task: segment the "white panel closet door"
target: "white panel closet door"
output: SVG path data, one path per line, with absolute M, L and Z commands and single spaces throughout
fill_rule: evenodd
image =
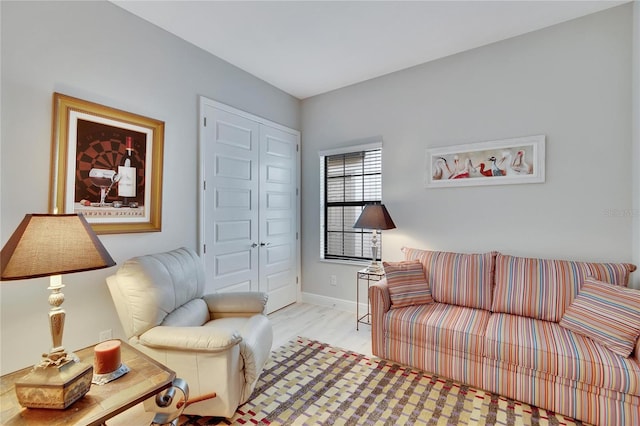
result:
M 223 292 L 230 291 L 263 291 L 269 295 L 267 310 L 271 312 L 295 302 L 299 295 L 299 206 L 298 181 L 299 153 L 298 148 L 300 136 L 298 132 L 207 99 L 201 99 L 201 174 L 204 180 L 201 196 L 201 255 L 204 261 L 208 290 Z
M 257 248 L 259 224 L 258 200 L 259 176 L 259 123 L 247 119 L 209 106 L 205 106 L 206 126 L 203 127 L 205 144 L 204 149 L 204 161 L 206 165 L 204 172 L 206 187 L 204 191 L 204 218 L 203 225 L 206 250 L 203 256 L 208 285 L 212 284 L 214 291 L 258 291 L 258 252 Z
M 260 135 L 260 182 L 259 209 L 260 213 L 259 228 L 261 244 L 259 265 L 260 275 L 260 290 L 269 293 L 268 309 L 272 311 L 294 303 L 297 297 L 296 269 L 297 239 L 297 195 L 296 164 L 298 136 L 263 124 Z

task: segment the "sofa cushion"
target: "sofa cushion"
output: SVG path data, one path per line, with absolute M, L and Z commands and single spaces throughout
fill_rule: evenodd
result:
M 408 248 L 404 248 L 405 260 L 420 260 L 423 266 L 427 280 L 430 286 L 433 299 L 438 302 L 473 308 L 489 310 L 491 307 L 492 299 L 495 252 L 491 252 L 480 254 L 470 254 L 436 251 L 431 251 Z
M 508 313 L 549 321 L 559 322 L 564 312 L 577 294 L 581 284 L 589 275 L 598 280 L 621 286 L 627 286 L 630 272 L 636 269 L 634 265 L 623 263 L 601 263 L 519 257 L 499 254 L 496 256 L 494 298 L 491 310 L 495 312 Z
M 383 327 L 385 336 L 393 336 L 393 340 L 387 339 L 387 342 L 401 341 L 403 345 L 436 348 L 441 352 L 458 353 L 467 356 L 481 356 L 483 352 L 484 332 L 490 316 L 489 311 L 439 303 L 433 303 L 426 305 L 419 305 L 390 310 L 385 314 Z
M 561 326 L 587 337 L 605 346 L 616 353 L 626 357 L 630 355 L 640 334 L 640 291 L 611 285 L 588 277 L 584 282 L 577 296 L 565 312 L 559 323 Z
M 393 309 L 407 306 L 431 303 L 433 302 L 430 288 L 428 284 L 420 261 L 414 260 L 415 261 L 391 262 L 383 262 L 384 269 L 391 300 L 391 308 Z
M 581 382 L 599 387 L 640 396 L 640 367 L 631 359 L 620 356 L 592 340 L 564 328 L 557 323 L 501 313 L 493 313 L 488 322 L 486 333 L 485 356 L 489 359 Z

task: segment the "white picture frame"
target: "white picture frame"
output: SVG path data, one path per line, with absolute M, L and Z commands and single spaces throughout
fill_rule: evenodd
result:
M 545 135 L 534 135 L 508 139 L 482 142 L 451 146 L 435 147 L 426 149 L 426 161 L 425 184 L 426 188 L 441 188 L 465 186 L 544 183 L 545 179 Z

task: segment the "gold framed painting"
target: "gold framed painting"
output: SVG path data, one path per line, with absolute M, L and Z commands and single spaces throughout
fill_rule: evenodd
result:
M 163 148 L 164 140 L 164 122 L 58 93 L 53 94 L 53 123 L 50 209 L 52 213 L 82 213 L 97 234 L 146 232 L 156 232 L 161 230 Z

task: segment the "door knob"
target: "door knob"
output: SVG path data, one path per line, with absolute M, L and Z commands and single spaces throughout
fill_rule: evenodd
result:
M 268 242 L 261 242 L 260 245 L 261 247 L 268 246 L 272 243 Z
M 251 244 L 251 248 L 255 248 L 258 247 L 258 244 L 254 242 L 254 243 Z

